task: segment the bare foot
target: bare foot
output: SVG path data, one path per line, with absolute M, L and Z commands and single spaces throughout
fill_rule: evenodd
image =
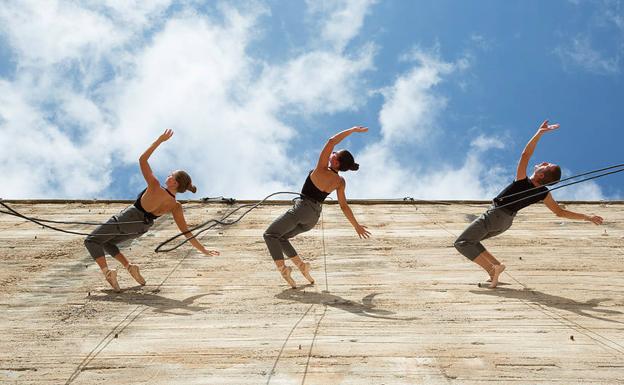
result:
M 307 263 L 303 263 L 301 267 L 300 265 L 300 270 L 301 272 L 308 281 L 312 284 L 316 283 L 315 282 L 313 278 L 310 274 L 311 267 L 310 263 L 306 262 Z
M 283 266 L 279 271 L 282 276 L 292 288 L 296 288 L 296 284 L 292 277 L 291 276 L 292 268 L 289 266 Z
M 111 269 L 105 274 L 105 278 L 108 282 L 113 288 L 115 292 L 120 292 L 120 287 L 117 280 L 117 273 L 116 269 Z
M 489 287 L 491 288 L 495 288 L 497 286 L 499 277 L 501 273 L 505 270 L 505 265 L 501 264 L 502 265 L 494 265 L 493 268 L 493 273 L 491 277 L 491 282 Z
M 485 282 L 491 282 L 492 280 L 492 274 L 488 275 L 491 277 Z M 506 266 L 504 265 L 499 265 L 502 266 L 502 270 L 500 271 L 501 273 L 505 270 Z

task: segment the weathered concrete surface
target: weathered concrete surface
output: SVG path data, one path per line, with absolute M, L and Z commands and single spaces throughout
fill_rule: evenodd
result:
M 293 241 L 303 258 L 312 262 L 317 284 L 289 291 L 276 271 L 262 240 L 263 229 L 288 206 L 268 205 L 251 212 L 239 225 L 206 233 L 201 242 L 222 252 L 221 257 L 205 257 L 186 245 L 172 253 L 153 253 L 158 243 L 177 232 L 170 216 L 159 219 L 152 231 L 124 249 L 131 260 L 140 265 L 149 285 L 139 288 L 124 270 L 119 275 L 124 293 L 113 294 L 83 247 L 81 237 L 54 232 L 0 213 L 0 328 L 0 383 L 6 384 L 393 384 L 624 384 L 624 224 L 623 204 L 575 204 L 571 209 L 603 215 L 607 220 L 603 226 L 558 219 L 539 204 L 522 211 L 510 231 L 485 243 L 508 267 L 502 279 L 505 284 L 495 290 L 476 287 L 486 276 L 452 248 L 453 235 L 461 232 L 473 215 L 479 215 L 487 205 L 398 204 L 351 205 L 359 220 L 374 233 L 370 240 L 359 240 L 335 204 L 327 204 L 318 227 Z M 122 203 L 26 203 L 12 205 L 23 213 L 49 219 L 103 221 L 126 205 Z M 194 225 L 224 213 L 230 205 L 189 203 L 185 207 L 188 221 Z M 295 272 L 295 279 L 303 285 L 303 277 Z

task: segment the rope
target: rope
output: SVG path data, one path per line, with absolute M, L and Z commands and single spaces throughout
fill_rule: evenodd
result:
M 292 192 L 275 192 L 267 196 L 257 203 L 243 205 L 231 211 L 219 219 L 212 219 L 190 229 L 166 240 L 155 248 L 155 252 L 167 252 L 175 250 L 204 232 L 209 230 L 218 225 L 227 226 L 232 225 L 238 222 L 247 214 L 273 196 L 283 194 L 288 194 L 300 196 L 300 193 Z M 44 223 L 65 224 L 95 225 L 99 226 L 116 225 L 130 223 L 143 223 L 139 221 L 108 223 L 82 222 L 72 221 L 62 221 L 46 220 L 27 216 L 20 213 L 10 207 L 0 200 L 0 204 L 10 211 L 0 210 L 0 213 L 11 215 L 30 221 L 45 228 L 69 234 L 85 236 L 91 235 L 87 233 L 61 229 Z M 618 169 L 573 182 L 561 185 L 549 190 L 552 191 L 562 188 L 624 171 L 624 164 L 619 164 L 579 174 L 554 182 L 539 186 L 520 192 L 511 194 L 503 198 L 506 198 L 538 189 L 580 177 L 593 174 L 604 171 Z M 524 200 L 536 197 L 543 194 L 542 190 L 538 193 L 530 195 L 499 206 L 495 206 L 492 210 L 500 209 Z M 174 246 L 166 249 L 163 247 L 183 235 L 185 236 L 198 229 L 202 229 L 192 236 L 188 236 L 185 240 Z M 236 201 L 232 198 L 225 198 L 221 196 L 214 198 L 203 198 L 202 201 L 219 200 L 232 204 Z M 242 214 L 235 220 L 227 222 L 224 221 L 238 211 L 246 207 L 250 208 Z M 432 200 L 416 199 L 407 196 L 404 200 L 430 202 L 448 205 L 451 203 Z M 118 234 L 107 234 L 111 236 L 126 235 L 138 235 L 142 233 L 122 233 Z
M 15 216 L 32 222 L 46 228 L 64 233 L 76 235 L 87 236 L 92 235 L 89 233 L 85 233 L 74 231 L 62 229 L 54 226 L 43 224 L 46 223 L 55 223 L 70 224 L 74 224 L 74 222 L 55 221 L 49 220 L 42 220 L 37 218 L 29 217 L 18 212 L 10 207 L 6 204 L 0 200 L 0 205 L 1 205 L 9 210 L 9 212 L 2 210 L 0 212 L 9 215 Z M 115 234 L 111 233 L 106 235 L 110 236 L 131 235 L 137 235 L 143 233 L 123 233 Z M 138 223 L 136 222 L 118 222 L 116 223 L 108 223 L 107 225 L 116 225 L 124 223 Z M 106 225 L 105 223 L 97 225 Z M 141 220 L 139 223 L 143 223 Z
M 510 197 L 545 187 L 561 183 L 562 182 L 588 175 L 608 170 L 616 168 L 620 168 L 624 167 L 624 162 L 623 164 L 619 164 L 599 169 L 594 170 L 579 174 L 555 181 L 539 186 L 534 187 L 530 189 L 508 195 L 503 198 L 506 198 Z M 612 173 L 619 172 L 623 170 L 619 170 Z M 611 173 L 607 173 L 603 175 L 607 175 Z M 551 189 L 551 191 L 557 189 Z M 559 188 L 561 187 L 556 187 Z
M 561 185 L 553 188 L 549 190 L 551 192 L 558 189 L 569 186 L 595 179 L 608 175 L 623 172 L 624 168 L 621 169 L 601 174 L 570 183 Z M 539 196 L 544 194 L 544 192 L 540 192 L 535 194 L 530 195 L 499 206 L 495 206 L 492 210 L 500 209 L 516 203 L 524 200 Z M 522 191 L 521 193 L 526 193 L 527 191 L 531 191 L 545 186 L 539 186 L 534 188 L 527 190 Z M 519 194 L 516 193 L 509 196 Z M 507 196 L 503 198 L 507 198 Z
M 327 264 L 326 259 L 326 250 L 324 232 L 324 220 L 323 211 L 321 211 L 321 228 L 322 240 L 323 254 L 324 266 L 325 282 L 326 292 L 329 293 L 328 286 Z
M 195 238 L 202 233 L 209 230 L 218 225 L 227 226 L 232 225 L 237 223 L 251 211 L 263 203 L 271 197 L 277 195 L 286 194 L 300 196 L 302 194 L 295 192 L 282 191 L 280 192 L 276 192 L 268 195 L 258 202 L 253 204 L 244 204 L 226 214 L 219 219 L 211 219 L 188 230 L 180 233 L 164 241 L 156 247 L 155 252 L 167 252 L 172 251 L 180 247 L 184 244 Z M 201 228 L 193 236 L 189 236 L 184 240 L 172 247 L 168 248 L 163 247 L 181 236 L 192 233 Z M 226 222 L 225 220 L 238 211 L 249 206 L 249 209 L 243 212 L 237 219 Z
M 281 348 L 275 360 L 268 377 L 267 381 L 267 385 L 269 384 L 274 373 L 277 365 L 281 357 L 286 345 L 294 331 L 300 323 L 310 311 L 314 306 L 316 304 L 311 304 L 308 308 L 295 324 L 294 324 L 283 343 Z

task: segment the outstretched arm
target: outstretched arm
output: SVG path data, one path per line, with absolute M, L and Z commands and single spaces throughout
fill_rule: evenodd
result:
M 142 173 L 149 187 L 157 187 L 161 184 L 154 175 L 148 162 L 149 158 L 158 146 L 169 139 L 173 136 L 173 131 L 170 129 L 166 129 L 148 149 L 141 155 L 139 159 L 140 167 Z
M 524 149 L 518 164 L 517 169 L 516 180 L 521 180 L 527 178 L 527 168 L 529 161 L 532 156 L 536 146 L 538 142 L 541 137 L 545 132 L 552 131 L 559 128 L 559 124 L 548 125 L 548 120 L 545 120 L 541 125 L 536 133 L 527 144 Z
M 346 217 L 352 225 L 360 238 L 369 238 L 371 234 L 370 233 L 365 226 L 360 225 L 355 218 L 353 213 L 348 204 L 346 200 L 345 191 L 345 182 L 343 178 L 341 178 L 341 182 L 337 189 L 337 195 L 340 207 Z
M 559 217 L 564 217 L 569 219 L 578 220 L 585 220 L 593 223 L 599 225 L 603 223 L 603 218 L 599 216 L 591 215 L 587 215 L 566 210 L 560 207 L 554 199 L 550 193 L 549 193 L 544 200 L 544 204 L 556 215 Z
M 189 231 L 183 212 L 182 205 L 178 202 L 172 213 L 175 222 L 180 230 L 184 234 L 187 239 L 191 238 L 189 242 L 199 251 L 206 255 L 212 256 L 216 256 L 220 254 L 218 251 L 208 250 L 195 238 L 193 238 L 193 234 Z
M 317 163 L 316 169 L 325 169 L 329 161 L 329 158 L 335 146 L 339 143 L 345 138 L 351 134 L 355 132 L 367 132 L 368 128 L 360 126 L 356 126 L 349 129 L 336 134 L 330 138 L 322 150 Z

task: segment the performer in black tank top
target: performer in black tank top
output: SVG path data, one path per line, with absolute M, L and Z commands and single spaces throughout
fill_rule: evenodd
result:
M 141 199 L 143 195 L 147 190 L 147 188 L 143 190 L 138 194 L 137 198 L 133 204 L 137 209 L 145 214 L 145 217 L 152 221 L 160 217 L 159 216 L 147 211 L 143 208 L 141 203 Z M 176 198 L 175 194 L 171 193 L 167 188 L 163 188 L 169 195 L 175 199 Z
M 181 204 L 176 201 L 176 193 L 182 193 L 189 189 L 193 194 L 197 190 L 193 185 L 190 177 L 185 171 L 179 170 L 172 172 L 167 178 L 165 182 L 166 187 L 162 187 L 151 171 L 148 160 L 153 151 L 163 142 L 169 139 L 174 133 L 170 130 L 166 130 L 145 152 L 139 159 L 142 174 L 148 185 L 138 196 L 134 203 L 109 219 L 106 225 L 98 226 L 85 240 L 85 246 L 102 271 L 106 279 L 115 291 L 121 290 L 117 280 L 117 270 L 108 268 L 105 254 L 111 255 L 127 269 L 129 273 L 139 284 L 144 285 L 145 281 L 136 264 L 131 264 L 128 260 L 120 251 L 117 245 L 124 241 L 137 238 L 144 233 L 148 231 L 158 217 L 166 213 L 171 213 L 178 227 L 188 238 L 192 236 L 185 221 Z M 207 250 L 195 238 L 189 242 L 205 255 L 218 255 L 218 252 Z M 151 210 L 145 210 L 144 205 L 154 208 Z
M 603 220 L 600 216 L 582 214 L 563 209 L 556 203 L 546 186 L 556 182 L 561 178 L 561 171 L 558 165 L 546 162 L 535 166 L 533 174 L 528 178 L 526 172 L 529 161 L 539 140 L 544 133 L 557 129 L 559 124 L 550 125 L 545 120 L 525 147 L 518 164 L 515 180 L 502 191 L 493 201 L 493 206 L 474 221 L 458 238 L 454 244 L 459 252 L 482 267 L 490 275 L 490 288 L 497 287 L 499 276 L 506 268 L 493 255 L 486 250 L 481 241 L 504 232 L 510 227 L 517 212 L 530 205 L 542 201 L 555 215 L 571 219 L 587 220 L 596 224 L 601 224 Z
M 343 212 L 361 238 L 368 238 L 370 234 L 366 228 L 358 223 L 347 203 L 344 191 L 346 181 L 338 175 L 338 171 L 357 170 L 359 166 L 348 151 L 344 150 L 332 152 L 335 145 L 354 132 L 367 132 L 365 127 L 354 127 L 337 134 L 330 139 L 321 152 L 316 168 L 308 174 L 301 191 L 301 198 L 296 198 L 293 207 L 273 222 L 264 233 L 265 242 L 279 272 L 291 287 L 295 288 L 296 284 L 291 275 L 292 268 L 285 265 L 284 254 L 292 261 L 310 283 L 315 283 L 310 274 L 311 267 L 309 263 L 304 263 L 288 239 L 315 227 L 322 209 L 322 203 L 332 191 L 336 190 Z
M 310 176 L 313 171 L 310 171 L 305 181 L 301 191 L 301 195 L 305 198 L 311 199 L 318 203 L 322 203 L 327 197 L 330 193 L 321 190 L 316 187 L 312 181 Z

